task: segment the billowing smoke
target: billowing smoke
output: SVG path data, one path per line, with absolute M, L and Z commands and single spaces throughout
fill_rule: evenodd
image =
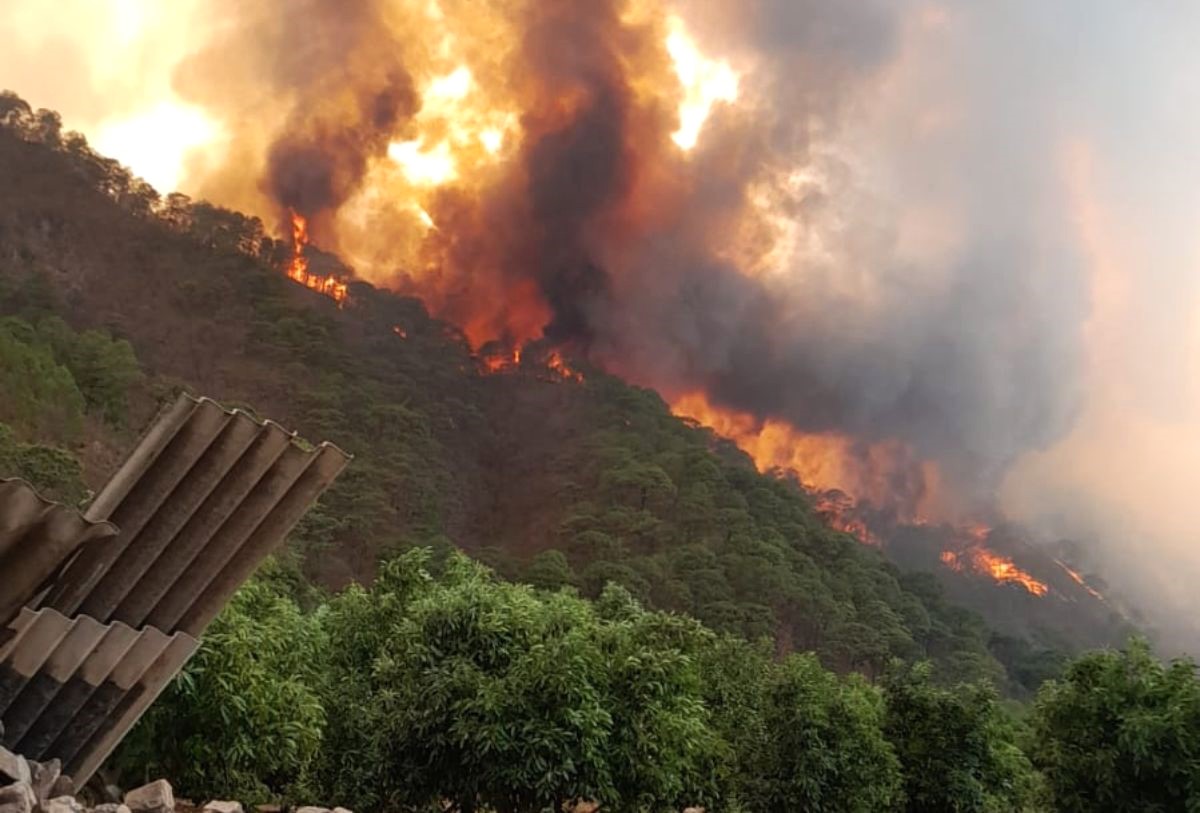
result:
M 250 5 L 214 0 L 210 10 L 222 22 L 214 39 L 184 61 L 176 70 L 177 82 L 185 97 L 224 113 L 230 123 L 237 120 L 232 154 L 212 180 L 216 194 L 247 183 L 244 154 L 259 149 L 260 134 L 269 133 L 264 155 L 254 156 L 253 165 L 260 167 L 258 189 L 284 211 L 270 213 L 282 219 L 292 210 L 314 221 L 319 235 L 336 245 L 332 221 L 338 210 L 361 188 L 371 158 L 380 155 L 409 122 L 421 103 L 404 61 L 403 43 L 391 34 L 385 1 L 358 0 L 349 4 L 335 0 L 278 0 Z M 283 126 L 274 128 L 272 118 L 280 118 Z

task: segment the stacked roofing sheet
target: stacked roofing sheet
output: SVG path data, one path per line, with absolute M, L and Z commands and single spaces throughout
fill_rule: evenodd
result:
M 0 623 L 7 621 L 45 585 L 75 552 L 86 543 L 114 535 L 117 529 L 109 523 L 90 522 L 76 511 L 43 499 L 28 484 L 18 480 L 0 480 Z M 0 644 L 5 634 L 0 629 Z
M 349 456 L 327 443 L 313 448 L 272 422 L 259 422 L 245 412 L 226 410 L 210 400 L 183 395 L 160 417 L 83 515 L 39 500 L 24 484 L 0 483 L 0 719 L 4 724 L 3 745 L 35 759 L 59 758 L 78 785 L 84 783 L 195 650 L 199 636 L 240 585 L 285 536 L 346 465 Z

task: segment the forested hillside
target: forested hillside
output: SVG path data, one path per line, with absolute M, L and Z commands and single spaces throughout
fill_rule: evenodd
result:
M 994 640 L 978 617 L 947 604 L 931 576 L 901 574 L 877 552 L 823 525 L 796 484 L 757 474 L 748 458 L 709 431 L 675 419 L 658 396 L 587 368 L 582 381 L 555 374 L 534 351 L 502 374 L 491 374 L 454 327 L 431 319 L 419 302 L 356 283 L 343 307 L 284 278 L 279 269 L 290 249 L 267 235 L 260 221 L 174 195 L 164 198 L 61 128 L 55 116 L 8 96 L 1 107 L 0 172 L 7 180 L 0 204 L 0 311 L 10 318 L 9 340 L 26 353 L 73 370 L 84 401 L 47 397 L 78 414 L 55 422 L 29 419 L 26 405 L 0 403 L 17 441 L 57 444 L 81 459 L 87 483 L 100 482 L 157 403 L 178 386 L 255 409 L 311 437 L 332 440 L 357 456 L 355 462 L 291 540 L 305 575 L 329 589 L 371 579 L 380 557 L 415 545 L 459 545 L 506 576 L 546 587 L 573 585 L 589 597 L 615 581 L 652 607 L 689 613 L 715 630 L 772 639 L 780 652 L 814 650 L 829 667 L 875 674 L 893 657 L 935 660 L 943 680 L 993 678 L 1012 691 L 1031 690 L 1052 668 L 1056 658 L 1015 640 Z M 72 353 L 115 368 L 101 395 Z M 1008 676 L 991 653 L 1002 653 L 1013 672 Z

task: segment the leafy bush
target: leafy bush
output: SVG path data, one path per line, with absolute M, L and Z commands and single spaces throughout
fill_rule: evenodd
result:
M 758 766 L 751 774 L 749 808 L 760 812 L 788 809 L 854 811 L 868 812 L 888 809 L 901 798 L 901 777 L 896 757 L 882 733 L 883 703 L 877 692 L 856 675 L 841 682 L 810 655 L 794 655 L 785 659 L 768 677 L 763 704 L 763 727 L 767 734 Z
M 315 689 L 328 647 L 315 617 L 303 615 L 295 604 L 264 582 L 252 581 L 244 586 L 208 629 L 198 652 L 126 739 L 114 761 L 130 785 L 157 777 L 168 776 L 180 794 L 193 798 L 236 798 L 250 803 L 302 795 L 321 742 L 325 713 Z
M 71 442 L 77 438 L 81 429 L 84 400 L 69 370 L 57 362 L 51 349 L 38 341 L 36 333 L 29 324 L 17 318 L 0 318 L 0 416 L 24 434 L 35 437 L 55 439 L 59 442 Z
M 1200 684 L 1193 661 L 1181 660 L 1165 665 L 1153 658 L 1145 641 L 1133 641 L 1125 651 L 1104 651 L 1087 654 L 1070 664 L 1061 679 L 1046 684 L 1038 695 L 1033 716 L 1032 758 L 1044 773 L 1055 809 L 1069 813 L 1099 810 L 1127 813 L 1156 810 L 1200 810 Z
M 45 497 L 75 505 L 80 504 L 88 493 L 82 479 L 82 467 L 77 458 L 65 450 L 40 444 L 28 444 L 17 441 L 11 428 L 0 422 L 0 478 L 16 477 L 27 481 Z
M 437 581 L 426 570 L 429 553 L 418 549 L 387 564 L 371 591 L 353 588 L 331 602 L 324 616 L 331 639 L 341 642 L 330 663 L 329 727 L 321 775 L 328 797 L 364 809 L 424 804 L 439 798 L 453 800 L 461 811 L 485 806 L 504 811 L 539 810 L 566 800 L 593 799 L 615 806 L 662 808 L 685 800 L 702 801 L 704 790 L 697 785 L 715 742 L 709 730 L 694 663 L 686 654 L 642 634 L 649 615 L 629 599 L 627 617 L 602 618 L 590 604 L 567 593 L 540 595 L 530 588 L 495 581 L 487 571 L 459 554 L 451 555 Z
M 58 317 L 47 317 L 37 323 L 38 338 L 52 349 L 57 360 L 70 371 L 86 403 L 87 411 L 111 423 L 120 424 L 125 419 L 129 389 L 143 378 L 133 347 L 127 340 L 113 338 L 105 332 L 91 329 L 77 334 Z
M 933 685 L 928 663 L 909 668 L 898 664 L 884 682 L 886 705 L 885 733 L 899 757 L 904 783 L 907 810 L 916 813 L 977 813 L 1025 810 L 1032 804 L 1037 788 L 1031 764 L 1015 743 L 1015 728 L 998 704 L 994 689 L 986 684 L 964 685 L 949 689 Z

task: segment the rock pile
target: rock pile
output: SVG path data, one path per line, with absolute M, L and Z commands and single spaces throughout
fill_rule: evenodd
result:
M 58 758 L 44 763 L 31 761 L 0 746 L 0 813 L 245 813 L 242 804 L 236 801 L 211 801 L 198 808 L 187 800 L 176 800 L 170 783 L 161 779 L 124 793 L 123 801 L 89 805 L 75 798 L 72 779 L 62 773 Z M 292 813 L 353 813 L 347 809 L 306 806 L 293 809 Z M 281 808 L 274 806 L 260 806 L 255 813 L 281 813 Z M 116 788 L 112 788 L 113 798 L 122 798 Z
M 54 759 L 44 763 L 32 762 L 0 746 L 0 813 L 83 813 L 84 808 L 72 797 L 73 785 L 70 779 L 62 774 L 60 760 Z

